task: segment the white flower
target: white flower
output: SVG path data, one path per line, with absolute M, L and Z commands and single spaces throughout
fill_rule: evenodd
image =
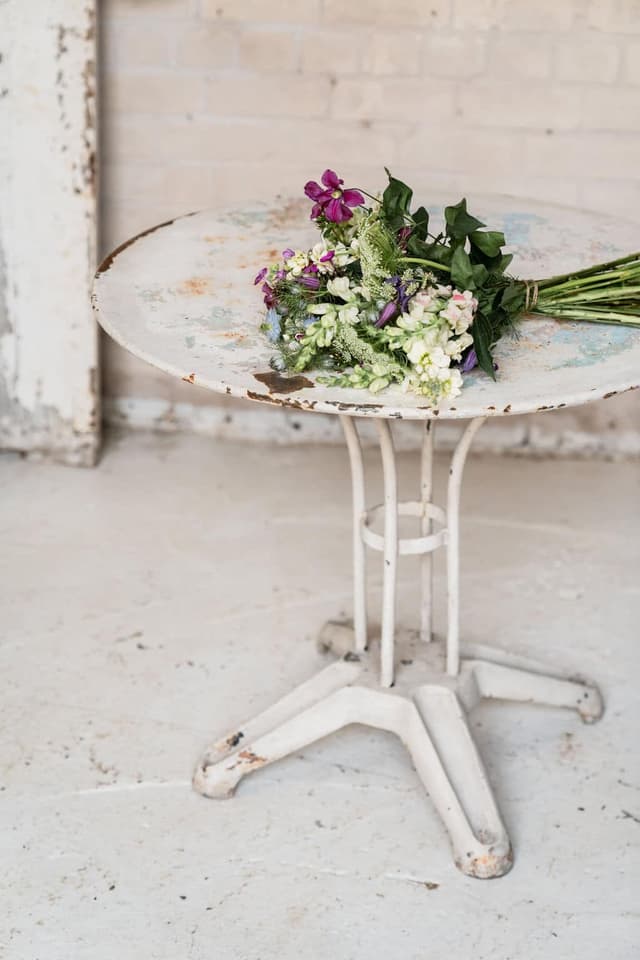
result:
M 358 254 L 358 248 L 357 241 L 353 240 L 349 249 L 342 243 L 337 243 L 334 248 L 335 254 L 334 252 L 333 264 L 338 267 L 343 267 L 353 262 L 356 258 Z
M 423 358 L 426 354 L 427 356 L 428 346 L 423 338 L 417 338 L 412 341 L 410 346 L 406 351 L 407 357 L 412 364 L 415 365 L 420 364 Z
M 473 337 L 467 333 L 463 333 L 460 337 L 449 339 L 444 348 L 447 354 L 454 360 L 460 360 L 464 350 L 473 343 Z
M 348 277 L 336 277 L 327 281 L 327 290 L 334 296 L 341 298 L 346 302 L 355 298 L 355 293 L 351 290 Z
M 415 331 L 421 328 L 422 312 L 418 310 L 416 312 L 412 309 L 410 313 L 401 315 L 396 321 L 396 326 L 402 330 L 411 331 Z
M 329 315 L 337 315 L 336 305 L 329 303 L 317 303 L 319 304 L 314 304 L 307 307 L 307 311 L 308 313 L 320 316 Z
M 301 275 L 303 270 L 309 263 L 309 259 L 308 254 L 304 251 L 296 251 L 293 256 L 288 259 L 285 264 L 285 270 L 293 276 L 297 276 Z
M 353 324 L 357 323 L 358 319 L 358 310 L 357 306 L 346 306 L 338 309 L 338 317 L 343 322 Z
M 325 242 L 320 242 L 314 246 L 310 252 L 310 260 L 317 268 L 319 274 L 334 274 L 334 268 L 333 257 L 327 257 L 329 250 Z
M 432 288 L 428 288 L 420 291 L 411 299 L 411 309 L 415 305 L 420 307 L 424 310 L 430 310 L 435 300 L 435 292 Z

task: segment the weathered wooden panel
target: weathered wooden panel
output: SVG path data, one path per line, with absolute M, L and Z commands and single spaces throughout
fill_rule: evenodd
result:
M 99 436 L 97 354 L 97 335 L 88 300 L 88 289 L 95 259 L 96 194 L 95 159 L 95 13 L 93 0 L 50 0 L 46 3 L 6 0 L 0 7 L 0 447 L 43 453 L 69 463 L 91 465 L 95 460 Z

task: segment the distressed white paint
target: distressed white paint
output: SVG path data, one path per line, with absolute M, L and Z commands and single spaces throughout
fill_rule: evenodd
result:
M 205 751 L 194 773 L 194 788 L 210 798 L 230 797 L 243 776 L 285 757 L 348 725 L 359 724 L 394 732 L 408 749 L 415 767 L 450 836 L 455 863 L 467 875 L 481 879 L 502 876 L 510 870 L 513 858 L 511 844 L 465 715 L 484 698 L 521 701 L 575 709 L 586 723 L 600 718 L 603 708 L 600 692 L 591 685 L 546 673 L 540 665 L 516 663 L 501 651 L 462 650 L 467 659 L 460 659 L 459 517 L 462 474 L 471 442 L 484 421 L 481 417 L 469 422 L 453 455 L 449 471 L 446 513 L 432 502 L 432 458 L 430 454 L 421 461 L 421 489 L 428 492 L 429 500 L 399 502 L 396 459 L 389 419 L 376 418 L 384 478 L 384 504 L 365 510 L 363 465 L 355 417 L 342 416 L 352 472 L 352 504 L 354 539 L 353 572 L 353 625 L 328 623 L 320 634 L 319 647 L 342 657 L 258 715 L 225 734 Z M 442 546 L 447 554 L 447 630 L 445 643 L 431 643 L 430 615 L 428 643 L 416 632 L 397 636 L 396 615 L 398 589 L 397 567 L 399 555 L 427 556 Z M 366 572 L 362 550 L 363 545 L 383 553 L 382 610 L 379 636 L 367 645 Z M 438 532 L 422 537 L 399 538 L 399 515 L 434 519 L 442 526 Z M 425 599 L 431 605 L 431 571 L 421 578 L 423 611 Z M 384 512 L 384 535 L 373 534 L 370 528 L 377 515 Z
M 252 282 L 257 269 L 275 258 L 288 242 L 295 248 L 307 246 L 314 233 L 305 201 L 281 201 L 277 203 L 190 215 L 147 230 L 105 259 L 95 279 L 94 300 L 99 321 L 115 340 L 139 358 L 183 380 L 224 395 L 307 412 L 420 420 L 426 419 L 455 420 L 481 416 L 493 418 L 581 405 L 640 386 L 640 330 L 616 326 L 557 321 L 551 318 L 524 318 L 515 337 L 503 336 L 494 353 L 500 369 L 494 382 L 478 369 L 465 376 L 462 395 L 433 409 L 423 397 L 394 386 L 375 395 L 363 390 L 327 386 L 311 372 L 289 377 L 276 374 L 269 368 L 274 349 L 259 329 L 265 310 Z M 564 208 L 504 198 L 485 198 L 478 211 L 484 220 L 512 237 L 513 273 L 527 278 L 540 278 L 605 260 L 635 248 L 638 228 L 628 222 Z
M 91 464 L 95 460 L 98 438 L 97 391 L 97 335 L 88 304 L 88 286 L 95 258 L 96 187 L 95 182 L 95 37 L 93 0 L 50 0 L 46 4 L 8 0 L 0 6 L 0 120 L 0 447 L 44 453 L 70 463 Z
M 380 687 L 377 643 L 366 654 L 349 654 L 354 632 L 346 625 L 329 622 L 319 636 L 322 647 L 343 656 L 258 715 L 230 730 L 206 750 L 194 773 L 194 787 L 205 796 L 218 799 L 230 798 L 243 777 L 291 754 L 297 754 L 315 742 L 354 723 L 395 733 L 409 751 L 416 771 L 450 837 L 455 863 L 462 872 L 477 879 L 500 877 L 510 870 L 513 860 L 512 846 L 466 717 L 484 698 L 530 703 L 576 710 L 586 723 L 599 719 L 603 710 L 599 691 L 590 685 L 544 672 L 540 665 L 517 666 L 507 653 L 482 649 L 482 659 L 476 659 L 471 647 L 456 676 L 446 678 L 443 646 L 438 642 L 426 644 L 407 634 L 399 645 L 400 662 L 392 691 Z

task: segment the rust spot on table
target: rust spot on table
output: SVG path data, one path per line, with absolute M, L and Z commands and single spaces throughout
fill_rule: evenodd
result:
M 286 376 L 276 371 L 266 371 L 268 372 L 254 374 L 255 379 L 266 385 L 270 393 L 288 394 L 303 389 L 314 387 L 314 383 L 309 379 L 301 375 Z
M 178 293 L 189 296 L 201 296 L 209 292 L 209 280 L 205 277 L 192 277 L 180 283 L 178 287 Z

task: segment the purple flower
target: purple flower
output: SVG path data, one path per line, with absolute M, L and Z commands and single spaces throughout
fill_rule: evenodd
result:
M 286 248 L 286 249 L 282 251 L 282 256 L 285 261 L 289 259 L 295 255 L 295 251 L 290 248 Z
M 265 267 L 259 271 L 254 280 L 254 285 L 260 284 L 266 275 L 267 275 L 268 269 Z
M 407 242 L 412 233 L 412 228 L 409 226 L 404 226 L 398 231 L 397 236 L 399 246 L 402 251 L 406 251 L 407 246 Z
M 329 250 L 321 257 L 320 258 L 320 262 L 326 262 L 330 261 L 334 258 L 335 254 L 335 250 Z
M 461 368 L 463 373 L 468 373 L 477 366 L 478 362 L 477 355 L 475 350 L 472 346 L 467 352 L 462 363 Z
M 389 301 L 383 308 L 375 324 L 376 327 L 380 328 L 382 327 L 395 316 L 398 310 L 398 306 L 395 301 Z
M 277 302 L 277 298 L 273 289 L 268 283 L 264 283 L 261 288 L 264 295 L 264 302 L 267 307 L 270 308 L 274 307 Z
M 313 276 L 309 275 L 303 275 L 299 277 L 297 282 L 302 286 L 310 290 L 318 290 L 320 285 L 319 279 Z
M 343 179 L 340 179 L 334 171 L 327 169 L 322 175 L 321 180 L 324 187 L 314 181 L 309 181 L 305 184 L 304 193 L 315 202 L 311 214 L 311 219 L 317 219 L 321 214 L 330 222 L 341 223 L 353 217 L 351 208 L 364 204 L 364 196 L 357 189 L 342 189 Z
M 397 292 L 397 302 L 401 312 L 403 313 L 407 311 L 410 297 L 409 296 L 406 285 L 398 275 L 393 277 L 389 278 L 389 282 L 394 286 Z

